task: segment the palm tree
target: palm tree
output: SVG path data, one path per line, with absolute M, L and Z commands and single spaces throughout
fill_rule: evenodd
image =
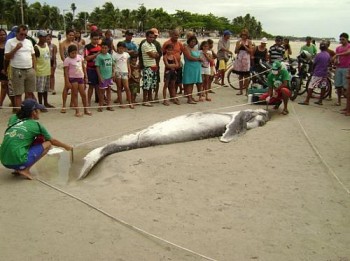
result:
M 73 3 L 71 4 L 72 16 L 74 20 L 75 14 L 75 12 L 77 8 L 75 4 L 76 3 Z

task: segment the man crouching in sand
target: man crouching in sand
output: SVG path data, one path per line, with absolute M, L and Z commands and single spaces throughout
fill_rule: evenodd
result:
M 37 121 L 39 118 L 40 110 L 45 109 L 45 107 L 39 104 L 34 99 L 27 99 L 22 102 L 21 108 L 16 114 L 11 116 L 8 123 L 8 127 L 5 132 L 3 141 L 0 148 L 0 158 L 1 162 L 6 168 L 14 170 L 13 174 L 17 175 L 21 175 L 26 178 L 32 180 L 33 178 L 30 172 L 30 168 L 49 151 L 52 145 L 66 149 L 67 151 L 72 150 L 72 146 L 63 143 L 51 137 L 46 128 Z

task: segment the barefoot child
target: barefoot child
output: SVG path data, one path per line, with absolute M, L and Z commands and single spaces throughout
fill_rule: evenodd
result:
M 203 41 L 200 46 L 200 51 L 202 62 L 202 75 L 203 83 L 202 85 L 203 93 L 200 94 L 202 98 L 204 96 L 207 101 L 211 101 L 211 100 L 208 96 L 209 82 L 211 74 L 211 70 L 210 65 L 213 61 L 212 56 L 209 49 L 209 45 L 207 41 Z
M 126 46 L 124 42 L 118 42 L 117 47 L 117 52 L 113 54 L 113 57 L 116 62 L 114 63 L 116 64 L 115 69 L 115 79 L 117 86 L 117 90 L 118 96 L 117 100 L 120 104 L 122 109 L 126 107 L 122 105 L 123 103 L 122 92 L 123 88 L 124 88 L 127 98 L 127 100 L 131 109 L 134 109 L 134 105 L 132 104 L 131 97 L 131 93 L 129 87 L 129 81 L 128 81 L 130 74 L 131 69 L 130 68 L 130 63 L 129 59 L 130 57 L 129 53 L 126 52 Z
M 210 78 L 209 76 L 208 91 L 210 93 L 215 93 L 215 92 L 211 90 L 211 86 L 214 79 L 214 77 L 216 73 L 215 63 L 215 59 L 217 58 L 216 54 L 213 49 L 214 43 L 212 39 L 208 39 L 207 41 L 209 45 L 209 52 L 211 52 L 212 60 L 210 63 L 211 73 Z
M 168 88 L 169 90 L 170 96 L 174 103 L 179 105 L 180 104 L 177 98 L 176 97 L 176 89 L 175 84 L 176 86 L 177 72 L 176 70 L 179 66 L 179 64 L 173 53 L 174 48 L 173 44 L 168 44 L 165 48 L 165 53 L 163 57 L 163 59 L 165 67 L 164 78 L 163 96 L 164 102 L 163 100 L 163 105 L 169 106 L 169 104 L 167 100 L 166 99 L 166 94 Z
M 99 81 L 99 105 L 98 112 L 102 112 L 103 110 L 104 97 L 106 94 L 107 100 L 107 107 L 106 109 L 110 111 L 114 111 L 114 110 L 111 106 L 111 87 L 110 87 L 113 83 L 114 65 L 112 56 L 109 52 L 108 54 L 109 49 L 108 44 L 109 43 L 103 42 L 101 44 L 101 53 L 97 55 L 95 62 L 96 68 L 97 73 Z
M 137 63 L 138 59 L 138 56 L 136 55 L 132 55 L 130 58 L 130 67 L 129 86 L 131 94 L 131 98 L 132 104 L 135 104 L 136 102 L 136 98 L 138 93 L 140 93 L 140 84 L 141 74 L 139 64 Z
M 78 103 L 78 92 L 80 94 L 84 108 L 84 114 L 91 115 L 91 113 L 87 108 L 87 99 L 86 94 L 84 89 L 85 85 L 86 78 L 86 70 L 85 66 L 84 59 L 81 55 L 78 55 L 78 49 L 76 45 L 70 45 L 68 48 L 68 57 L 64 61 L 64 67 L 65 85 L 67 88 L 72 90 L 72 106 L 75 107 L 75 116 L 80 117 L 84 115 L 79 112 Z M 65 100 L 63 100 L 63 106 L 61 112 L 65 112 L 66 108 Z

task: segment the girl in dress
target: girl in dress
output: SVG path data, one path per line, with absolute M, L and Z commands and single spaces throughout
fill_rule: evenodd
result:
M 211 100 L 208 96 L 209 84 L 211 73 L 211 64 L 213 61 L 212 57 L 212 53 L 209 49 L 209 44 L 207 41 L 203 41 L 200 46 L 200 53 L 202 61 L 202 81 L 203 79 L 202 87 L 203 93 L 201 93 L 201 97 L 206 97 L 204 98 L 208 101 L 212 101 Z

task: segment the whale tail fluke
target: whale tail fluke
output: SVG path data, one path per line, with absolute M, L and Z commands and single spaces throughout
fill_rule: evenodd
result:
M 105 146 L 95 149 L 88 153 L 84 158 L 84 164 L 82 169 L 78 177 L 78 180 L 85 178 L 89 173 L 102 159 L 111 154 L 129 150 L 138 147 L 138 134 L 140 133 L 135 133 L 137 134 L 126 135 L 114 142 Z

